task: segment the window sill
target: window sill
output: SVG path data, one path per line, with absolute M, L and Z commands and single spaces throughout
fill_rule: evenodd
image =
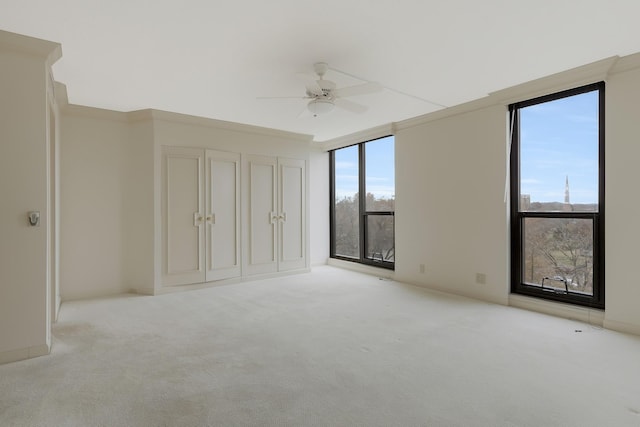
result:
M 368 274 L 393 280 L 394 278 L 394 271 L 389 269 L 372 266 L 366 264 L 362 264 L 357 262 L 345 261 L 340 259 L 332 258 L 328 258 L 327 264 L 333 266 Z
M 510 294 L 508 304 L 510 306 L 551 315 L 568 319 L 581 321 L 589 324 L 602 327 L 604 323 L 604 319 L 605 311 L 603 310 L 578 306 L 561 302 L 557 302 L 518 294 Z

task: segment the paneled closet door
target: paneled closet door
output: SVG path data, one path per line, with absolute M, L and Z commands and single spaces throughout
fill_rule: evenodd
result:
M 279 158 L 278 163 L 278 169 L 279 193 L 278 197 L 279 215 L 279 226 L 278 271 L 304 268 L 306 264 L 306 241 L 305 207 L 306 203 L 305 166 L 305 160 Z
M 162 284 L 166 286 L 199 283 L 205 281 L 205 234 L 204 230 L 205 222 L 204 185 L 204 150 L 178 147 L 163 147 L 162 154 L 162 245 L 163 259 Z
M 240 276 L 241 272 L 240 257 L 240 233 L 239 229 L 240 215 L 240 155 L 235 153 L 206 150 L 206 203 L 207 207 L 205 219 L 206 239 L 206 281 L 217 280 Z
M 248 203 L 247 210 L 248 218 L 245 254 L 245 274 L 256 274 L 276 272 L 278 268 L 277 245 L 278 214 L 277 197 L 277 158 L 251 155 L 247 159 L 246 171 L 248 190 Z

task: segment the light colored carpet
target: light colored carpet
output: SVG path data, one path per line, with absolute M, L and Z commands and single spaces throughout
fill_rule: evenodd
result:
M 153 297 L 132 295 L 62 304 L 59 322 L 54 327 L 54 346 L 50 356 L 0 366 L 0 426 L 557 426 L 640 426 L 640 337 L 616 333 L 573 321 L 442 294 L 327 266 L 306 274 Z

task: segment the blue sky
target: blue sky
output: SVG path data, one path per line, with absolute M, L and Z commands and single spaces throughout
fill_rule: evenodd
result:
M 389 136 L 366 144 L 366 185 L 368 193 L 372 193 L 378 198 L 394 198 L 395 194 L 394 145 L 394 136 Z M 345 197 L 351 197 L 358 192 L 358 146 L 336 150 L 335 167 L 336 181 L 336 198 L 341 199 Z
M 593 91 L 582 94 L 520 109 L 521 124 L 520 128 L 521 136 L 520 150 L 521 158 L 521 194 L 529 194 L 532 202 L 564 202 L 565 178 L 569 178 L 571 203 L 598 203 L 598 91 Z

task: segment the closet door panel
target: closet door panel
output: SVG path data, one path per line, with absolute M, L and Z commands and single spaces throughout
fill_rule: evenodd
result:
M 279 270 L 287 270 L 305 267 L 305 249 L 306 245 L 305 238 L 305 205 L 306 201 L 305 192 L 305 164 L 304 160 L 284 159 L 279 159 L 279 195 L 280 229 L 279 238 L 280 242 L 279 255 Z
M 249 204 L 248 209 L 249 222 L 248 227 L 248 253 L 247 268 L 249 274 L 265 273 L 277 271 L 277 242 L 276 237 L 277 223 L 276 172 L 277 164 L 275 158 L 251 156 L 248 161 Z
M 202 282 L 204 278 L 204 241 L 203 224 L 204 206 L 202 194 L 203 186 L 203 151 L 184 148 L 166 148 L 163 152 L 163 181 L 162 204 L 163 242 L 163 285 L 185 284 Z
M 239 185 L 240 157 L 237 153 L 226 153 L 207 150 L 206 154 L 207 162 L 207 214 L 206 219 L 207 241 L 207 281 L 240 276 L 240 235 L 239 231 L 240 189 Z

